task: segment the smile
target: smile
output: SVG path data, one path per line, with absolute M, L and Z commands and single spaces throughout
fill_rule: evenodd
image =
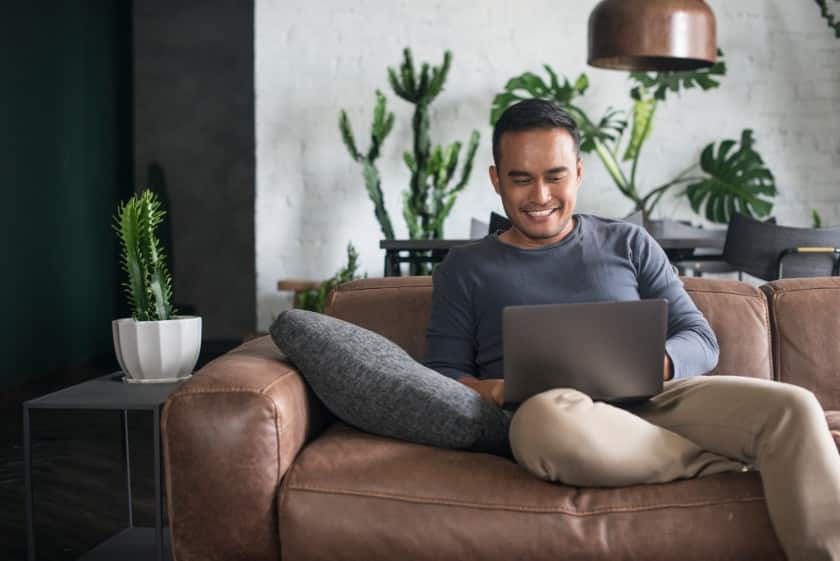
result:
M 550 215 L 559 209 L 555 207 L 550 209 L 542 210 L 523 211 L 528 215 L 532 217 L 546 217 Z

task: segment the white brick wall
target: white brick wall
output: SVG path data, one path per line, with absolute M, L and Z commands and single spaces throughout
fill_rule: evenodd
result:
M 629 82 L 624 73 L 586 67 L 586 20 L 595 1 L 531 0 L 527 3 L 489 0 L 478 4 L 460 1 L 324 0 L 317 2 L 258 0 L 256 4 L 255 61 L 257 173 L 256 211 L 258 327 L 266 330 L 273 314 L 291 305 L 290 296 L 275 291 L 277 279 L 328 277 L 343 264 L 345 245 L 351 240 L 361 254 L 362 270 L 375 277 L 382 274 L 383 253 L 379 248 L 380 232 L 357 166 L 346 153 L 336 126 L 339 109 L 348 110 L 360 145 L 366 146 L 376 87 L 382 89 L 398 119 L 379 161 L 387 205 L 398 237 L 406 237 L 400 194 L 410 178 L 400 156 L 410 145 L 410 105 L 393 95 L 387 84 L 386 67 L 399 65 L 403 46 L 412 46 L 416 61 L 440 62 L 444 49 L 452 49 L 455 58 L 446 87 L 433 106 L 431 138 L 436 144 L 466 139 L 474 127 L 483 135 L 472 177 L 446 224 L 446 237 L 467 238 L 470 216 L 485 218 L 500 206 L 485 173 L 491 160 L 489 104 L 508 78 L 548 63 L 570 78 L 586 71 L 592 84 L 582 104 L 599 118 L 608 105 L 629 109 Z M 719 89 L 709 92 L 690 91 L 661 105 L 640 165 L 639 180 L 648 186 L 664 182 L 696 159 L 705 143 L 738 136 L 743 128 L 754 128 L 758 149 L 775 173 L 780 191 L 775 214 L 786 225 L 810 225 L 810 208 L 818 208 L 826 223 L 840 223 L 840 40 L 834 38 L 811 0 L 711 0 L 718 21 L 718 43 L 726 53 L 728 73 Z M 585 157 L 586 177 L 578 208 L 607 216 L 623 216 L 631 207 L 612 184 L 595 155 Z M 685 202 L 666 201 L 659 208 L 663 216 L 698 220 Z

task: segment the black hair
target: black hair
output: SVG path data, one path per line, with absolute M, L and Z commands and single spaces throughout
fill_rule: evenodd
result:
M 494 161 L 498 165 L 500 158 L 500 139 L 505 132 L 541 129 L 561 128 L 566 130 L 573 139 L 576 155 L 580 158 L 580 132 L 577 124 L 568 112 L 551 101 L 539 99 L 528 99 L 515 104 L 507 108 L 502 114 L 496 124 L 493 131 L 492 145 Z

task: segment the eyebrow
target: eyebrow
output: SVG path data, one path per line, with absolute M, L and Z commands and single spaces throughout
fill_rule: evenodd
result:
M 510 170 L 507 175 L 510 177 L 530 177 L 533 175 L 528 172 L 519 170 Z M 548 175 L 555 174 L 563 172 L 568 171 L 568 166 L 559 166 L 545 171 L 544 174 Z

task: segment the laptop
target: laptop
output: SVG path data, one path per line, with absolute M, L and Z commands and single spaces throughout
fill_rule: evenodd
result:
M 640 403 L 662 391 L 668 303 L 663 299 L 644 299 L 631 301 L 512 306 L 503 308 L 504 408 L 514 408 L 535 394 L 555 388 L 574 388 L 596 400 L 618 405 Z

